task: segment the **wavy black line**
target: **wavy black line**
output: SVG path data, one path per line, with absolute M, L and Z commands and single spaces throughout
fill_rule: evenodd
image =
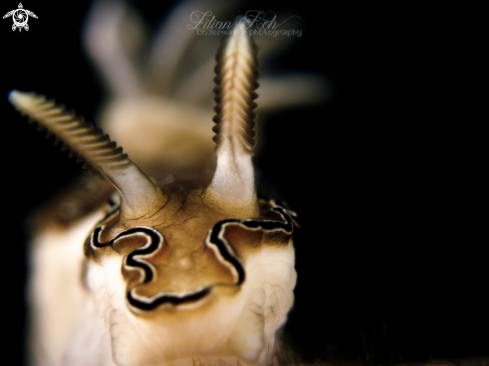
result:
M 159 306 L 169 302 L 173 305 L 179 305 L 190 302 L 195 302 L 203 298 L 210 293 L 212 286 L 210 286 L 205 288 L 190 295 L 179 296 L 171 295 L 161 294 L 152 300 L 147 302 L 139 300 L 132 295 L 132 290 L 127 293 L 127 298 L 129 303 L 133 306 L 140 309 L 148 311 L 153 310 Z
M 207 239 L 208 243 L 216 246 L 224 260 L 233 265 L 238 274 L 238 279 L 235 285 L 241 285 L 245 279 L 245 270 L 239 258 L 230 250 L 226 241 L 223 236 L 226 229 L 227 225 L 240 225 L 252 230 L 260 229 L 266 231 L 282 230 L 287 234 L 291 235 L 293 228 L 293 223 L 286 210 L 281 207 L 275 207 L 271 210 L 277 212 L 282 216 L 284 222 L 269 220 L 262 221 L 233 219 L 228 219 L 220 221 L 213 226 Z M 148 255 L 154 253 L 162 243 L 163 237 L 155 230 L 148 227 L 136 227 L 123 232 L 113 239 L 109 241 L 101 243 L 99 238 L 104 226 L 100 226 L 93 231 L 91 237 L 91 242 L 94 247 L 101 248 L 111 245 L 119 239 L 126 237 L 143 233 L 147 235 L 149 244 L 134 250 L 125 257 L 125 264 L 129 266 L 142 269 L 144 273 L 144 277 L 141 283 L 148 283 L 154 279 L 154 275 L 152 267 L 145 262 L 134 257 L 141 255 Z M 185 303 L 198 301 L 209 294 L 214 284 L 188 295 L 179 296 L 163 293 L 159 294 L 152 300 L 143 301 L 137 298 L 132 294 L 133 288 L 127 292 L 127 299 L 130 305 L 136 308 L 147 311 L 152 310 L 161 305 L 167 303 L 178 305 Z M 117 208 L 108 214 L 99 224 L 103 223 L 119 210 Z
M 221 221 L 215 224 L 211 232 L 209 242 L 215 245 L 224 259 L 233 265 L 238 273 L 238 278 L 237 285 L 241 285 L 245 279 L 245 271 L 238 257 L 228 250 L 227 243 L 226 241 L 220 239 L 220 233 L 224 234 L 226 224 L 234 224 L 241 225 L 254 230 L 262 228 L 261 229 L 265 231 L 284 230 L 287 234 L 291 234 L 293 229 L 292 221 L 286 211 L 286 210 L 280 207 L 276 207 L 271 210 L 278 212 L 286 222 L 284 223 L 277 221 L 259 221 L 249 220 L 229 219 Z

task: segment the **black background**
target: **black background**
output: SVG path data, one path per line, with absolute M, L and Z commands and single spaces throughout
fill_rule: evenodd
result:
M 487 281 L 487 237 L 481 234 L 488 221 L 482 219 L 487 210 L 482 201 L 483 154 L 479 128 L 472 128 L 454 112 L 457 107 L 444 101 L 436 79 L 445 72 L 444 64 L 436 58 L 437 46 L 443 39 L 443 29 L 432 29 L 433 16 L 422 10 L 322 3 L 322 9 L 308 1 L 295 2 L 250 2 L 242 10 L 254 9 L 292 12 L 302 18 L 303 34 L 299 42 L 277 60 L 278 69 L 315 72 L 328 78 L 331 96 L 321 105 L 274 114 L 265 127 L 267 139 L 257 164 L 261 172 L 278 186 L 290 205 L 298 212 L 301 227 L 296 236 L 298 282 L 295 305 L 285 329 L 285 339 L 307 359 L 336 359 L 380 363 L 489 356 Z M 24 286 L 26 270 L 26 246 L 22 223 L 27 214 L 75 176 L 81 168 L 19 116 L 6 100 L 10 89 L 39 92 L 60 101 L 93 122 L 104 96 L 101 84 L 81 45 L 81 30 L 89 2 L 30 2 L 22 3 L 40 18 L 29 20 L 30 31 L 11 31 L 11 18 L 0 21 L 2 53 L 1 86 L 2 145 L 3 244 L 1 310 L 4 316 L 2 352 L 22 361 L 25 319 Z M 174 2 L 159 4 L 141 0 L 135 6 L 154 29 Z M 2 2 L 3 14 L 17 7 L 17 2 Z

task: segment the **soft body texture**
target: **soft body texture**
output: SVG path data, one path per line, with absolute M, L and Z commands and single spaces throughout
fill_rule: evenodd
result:
M 165 305 L 151 313 L 134 312 L 128 307 L 125 295 L 127 282 L 121 270 L 123 257 L 114 252 L 106 256 L 98 263 L 90 260 L 87 264 L 83 249 L 83 238 L 88 237 L 93 228 L 105 213 L 99 210 L 65 227 L 53 225 L 39 233 L 33 243 L 33 270 L 30 286 L 30 298 L 33 309 L 32 349 L 35 353 L 35 365 L 120 365 L 190 365 L 197 359 L 208 364 L 218 364 L 218 359 L 231 363 L 268 365 L 273 359 L 275 348 L 275 331 L 286 321 L 286 315 L 292 304 L 296 275 L 294 268 L 294 253 L 291 239 L 285 246 L 266 246 L 250 251 L 245 257 L 244 266 L 247 276 L 245 282 L 238 288 L 231 286 L 216 286 L 204 300 L 194 304 L 179 306 Z
M 255 109 L 258 68 L 257 49 L 242 27 L 220 49 L 217 56 L 215 127 L 212 131 L 212 74 L 216 44 L 214 38 L 198 37 L 185 27 L 189 12 L 200 5 L 196 1 L 181 2 L 155 39 L 145 69 L 136 68 L 137 48 L 131 49 L 131 37 L 143 32 L 137 14 L 124 3 L 116 1 L 95 1 L 87 23 L 85 39 L 89 54 L 104 80 L 110 97 L 101 114 L 100 124 L 123 145 L 131 159 L 99 130 L 43 97 L 28 93 L 12 92 L 9 99 L 21 111 L 57 137 L 93 171 L 106 179 L 105 183 L 98 177 L 85 178 L 84 189 L 77 188 L 60 197 L 38 215 L 32 232 L 31 273 L 29 285 L 31 364 L 37 366 L 154 366 L 223 365 L 271 365 L 276 351 L 276 332 L 284 323 L 293 304 L 293 292 L 296 282 L 292 233 L 294 214 L 270 201 L 258 200 L 254 177 Z M 266 77 L 260 90 L 264 111 L 316 102 L 325 88 L 314 77 L 298 74 L 287 77 Z M 191 41 L 210 42 L 207 56 L 193 65 L 187 49 Z M 262 60 L 269 57 L 275 47 L 264 47 Z M 128 38 L 122 38 L 125 28 L 134 30 Z M 221 12 L 230 11 L 212 2 Z M 279 37 L 262 41 L 280 42 Z

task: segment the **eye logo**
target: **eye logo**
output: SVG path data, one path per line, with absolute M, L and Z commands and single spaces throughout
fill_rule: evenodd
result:
M 27 23 L 29 18 L 29 16 L 33 17 L 37 19 L 39 17 L 32 12 L 23 8 L 23 4 L 19 3 L 18 8 L 9 12 L 3 16 L 3 19 L 12 16 L 14 24 L 13 23 L 12 30 L 15 31 L 18 27 L 19 33 L 23 27 L 27 32 L 29 29 L 29 27 Z

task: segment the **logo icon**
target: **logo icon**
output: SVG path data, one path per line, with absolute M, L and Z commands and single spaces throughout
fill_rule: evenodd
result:
M 5 15 L 4 14 L 3 19 L 12 16 L 14 24 L 13 23 L 12 30 L 15 31 L 18 27 L 19 33 L 23 27 L 27 32 L 29 29 L 29 27 L 27 23 L 29 18 L 29 16 L 33 17 L 37 19 L 39 17 L 32 12 L 28 10 L 24 9 L 22 3 L 19 3 L 18 8 L 9 12 Z

